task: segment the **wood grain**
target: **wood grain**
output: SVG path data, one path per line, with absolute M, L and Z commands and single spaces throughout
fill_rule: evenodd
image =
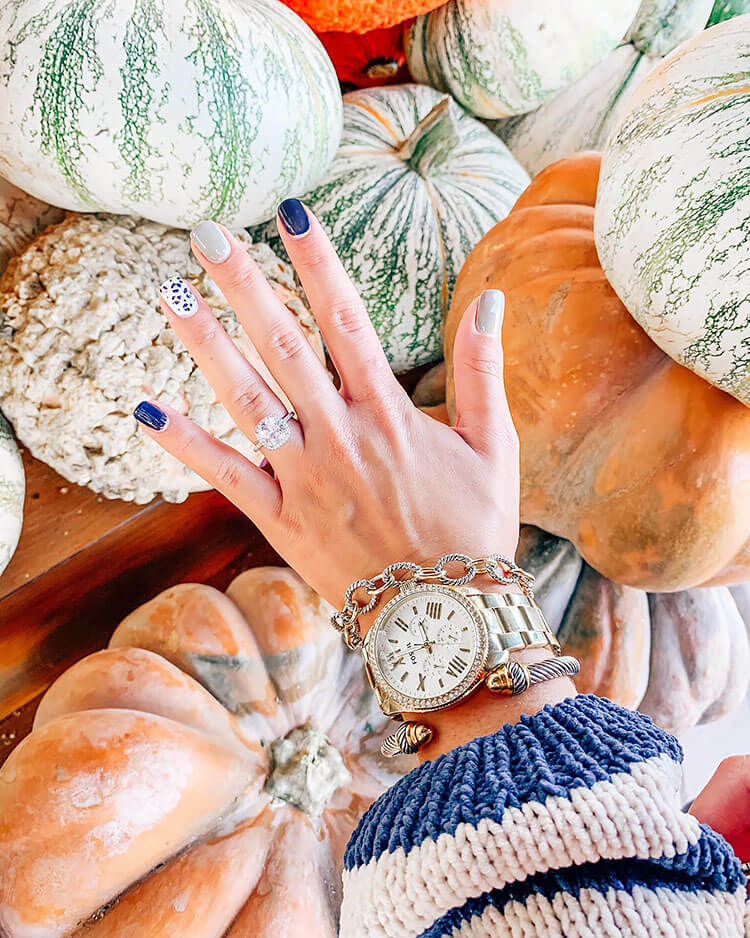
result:
M 32 460 L 28 464 L 27 519 L 19 549 L 0 584 L 0 720 L 40 694 L 70 663 L 103 646 L 122 617 L 167 587 L 183 581 L 201 581 L 224 589 L 236 573 L 251 566 L 281 562 L 253 525 L 217 492 L 197 493 L 181 504 L 170 504 L 158 499 L 146 506 L 99 499 L 89 491 L 67 483 L 49 469 Z

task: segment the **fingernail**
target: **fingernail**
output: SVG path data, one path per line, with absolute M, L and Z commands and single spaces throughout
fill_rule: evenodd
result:
M 160 294 L 170 309 L 178 316 L 182 318 L 187 318 L 195 314 L 198 308 L 197 300 L 187 281 L 176 275 L 165 282 L 160 287 Z
M 143 401 L 137 405 L 134 411 L 134 417 L 138 422 L 151 429 L 157 431 L 161 431 L 165 429 L 168 423 L 168 416 L 161 409 L 151 402 Z
M 500 334 L 503 318 L 505 299 L 503 292 L 498 290 L 487 290 L 481 294 L 477 308 L 475 321 L 477 330 L 481 332 L 496 335 Z
M 310 227 L 309 217 L 303 204 L 298 198 L 289 198 L 281 202 L 278 208 L 278 214 L 284 226 L 288 233 L 295 237 L 300 237 L 307 233 Z
M 226 260 L 231 252 L 231 247 L 221 228 L 214 221 L 206 220 L 198 224 L 191 233 L 191 237 L 202 254 L 212 263 L 220 263 Z

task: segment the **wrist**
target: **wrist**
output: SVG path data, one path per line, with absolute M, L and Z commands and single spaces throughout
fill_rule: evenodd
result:
M 565 699 L 577 696 L 576 686 L 570 678 L 561 677 L 532 686 L 522 694 L 516 697 L 499 696 L 492 693 L 483 685 L 470 697 L 445 710 L 429 713 L 429 721 L 433 729 L 433 736 L 430 742 L 419 750 L 418 757 L 420 762 L 430 760 L 477 737 L 489 735 L 504 725 L 518 723 L 522 715 L 534 715 L 546 705 L 558 703 Z M 539 648 L 513 652 L 513 659 L 528 665 L 550 658 L 550 650 Z M 425 715 L 404 713 L 404 720 L 423 720 Z

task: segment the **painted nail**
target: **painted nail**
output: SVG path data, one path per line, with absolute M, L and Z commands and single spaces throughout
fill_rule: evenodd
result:
M 295 198 L 289 198 L 281 202 L 278 208 L 278 214 L 285 228 L 289 234 L 295 237 L 301 237 L 309 231 L 310 227 L 310 222 L 305 207 L 299 199 Z
M 168 416 L 161 409 L 151 402 L 143 401 L 137 405 L 134 411 L 134 417 L 138 422 L 151 429 L 157 431 L 161 431 L 165 429 L 168 423 Z
M 187 281 L 176 275 L 165 282 L 160 287 L 160 294 L 172 311 L 181 318 L 187 318 L 195 314 L 198 308 L 197 300 Z
M 476 312 L 476 327 L 479 332 L 497 335 L 501 332 L 505 302 L 504 292 L 497 290 L 487 290 L 481 294 Z
M 231 247 L 221 228 L 214 221 L 207 220 L 199 223 L 191 233 L 191 237 L 195 244 L 206 259 L 213 263 L 221 263 L 226 260 L 231 252 Z

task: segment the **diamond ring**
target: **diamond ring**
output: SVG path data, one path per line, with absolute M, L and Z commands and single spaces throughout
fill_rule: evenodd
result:
M 290 423 L 296 416 L 293 411 L 288 411 L 282 416 L 266 416 L 257 423 L 254 431 L 256 442 L 253 450 L 256 454 L 263 448 L 270 450 L 278 449 L 291 439 L 292 431 Z

